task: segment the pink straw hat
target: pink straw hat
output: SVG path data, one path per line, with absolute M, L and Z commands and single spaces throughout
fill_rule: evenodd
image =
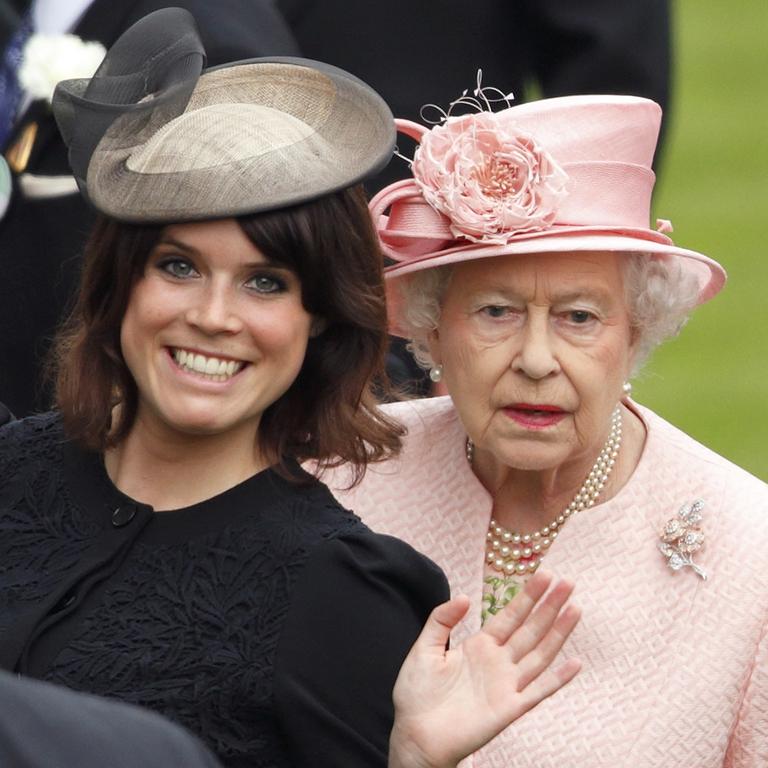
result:
M 397 263 L 387 268 L 392 332 L 401 335 L 399 278 L 420 270 L 475 259 L 504 255 L 582 251 L 637 252 L 659 259 L 677 258 L 681 268 L 695 277 L 699 285 L 698 304 L 707 301 L 719 292 L 726 280 L 725 270 L 715 261 L 697 252 L 677 247 L 665 233 L 672 230 L 669 221 L 658 220 L 656 229 L 648 228 L 651 198 L 655 177 L 651 167 L 661 120 L 661 107 L 648 99 L 626 96 L 595 96 L 589 95 L 542 100 L 501 110 L 451 117 L 431 129 L 410 121 L 395 120 L 398 130 L 419 142 L 412 165 L 413 179 L 397 182 L 381 190 L 369 204 L 384 253 Z

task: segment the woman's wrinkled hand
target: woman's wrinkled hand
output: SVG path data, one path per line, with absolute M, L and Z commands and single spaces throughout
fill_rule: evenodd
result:
M 539 570 L 504 609 L 487 620 L 481 630 L 454 648 L 446 650 L 450 633 L 467 612 L 470 603 L 466 596 L 459 596 L 435 608 L 401 668 L 394 690 L 395 720 L 390 741 L 389 768 L 448 768 L 478 749 L 527 711 L 568 683 L 580 669 L 580 661 L 572 658 L 554 668 L 550 666 L 580 618 L 579 608 L 566 604 L 573 590 L 573 584 L 565 580 L 555 581 L 553 574 Z

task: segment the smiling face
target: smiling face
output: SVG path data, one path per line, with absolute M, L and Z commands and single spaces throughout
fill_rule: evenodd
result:
M 145 423 L 149 420 L 173 431 L 194 434 L 216 434 L 244 430 L 256 436 L 262 412 L 288 390 L 301 369 L 314 318 L 303 307 L 299 277 L 291 270 L 269 262 L 233 219 L 226 219 L 167 226 L 148 259 L 142 276 L 135 282 L 121 326 L 121 348 L 126 363 L 136 383 L 139 395 L 138 420 Z
M 625 303 L 619 255 L 600 253 L 569 253 L 561 254 L 506 256 L 465 262 L 455 266 L 443 297 L 440 323 L 429 339 L 433 361 L 443 365 L 443 379 L 476 450 L 488 452 L 499 463 L 522 470 L 542 470 L 571 465 L 576 469 L 591 465 L 609 434 L 611 413 L 622 396 L 622 385 L 630 373 L 633 349 L 628 309 Z

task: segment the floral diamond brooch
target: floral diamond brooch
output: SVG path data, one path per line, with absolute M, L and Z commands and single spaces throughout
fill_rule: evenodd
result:
M 705 503 L 701 500 L 697 500 L 689 504 L 683 505 L 675 516 L 666 522 L 661 532 L 658 547 L 661 552 L 668 560 L 667 564 L 674 571 L 678 571 L 685 567 L 689 567 L 703 580 L 707 580 L 707 574 L 693 559 L 694 554 L 702 548 L 704 543 L 704 534 L 701 528 L 703 517 L 702 511 Z

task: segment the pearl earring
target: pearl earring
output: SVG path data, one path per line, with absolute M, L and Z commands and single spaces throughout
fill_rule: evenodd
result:
M 629 381 L 625 381 L 622 387 L 624 397 L 630 397 L 632 393 L 632 385 Z
M 442 381 L 443 371 L 443 365 L 436 365 L 431 368 L 429 372 L 429 377 L 431 381 L 436 383 Z

